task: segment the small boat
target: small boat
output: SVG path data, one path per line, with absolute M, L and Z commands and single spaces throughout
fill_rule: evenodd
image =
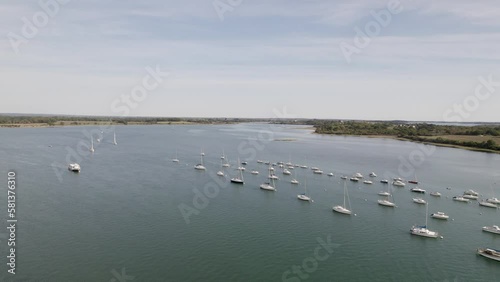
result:
M 368 175 L 371 177 L 377 177 L 377 175 L 373 172 L 372 172 Z
M 393 181 L 392 185 L 400 187 L 404 187 L 406 184 L 403 182 L 399 180 L 394 180 L 396 181 Z
M 471 189 L 466 191 L 465 190 L 464 194 L 474 195 L 475 196 L 479 196 L 479 193 Z
M 365 184 L 373 184 L 373 182 L 369 180 L 366 180 L 362 182 Z
M 223 177 L 224 176 L 224 172 L 222 171 L 218 171 L 217 174 L 218 176 L 222 176 Z
M 299 181 L 295 179 L 293 179 L 289 182 L 291 182 L 291 184 L 295 184 L 298 185 L 299 183 Z
M 270 165 L 270 161 L 265 161 L 264 164 L 269 165 Z
M 418 204 L 425 204 L 427 203 L 424 199 L 420 198 L 413 198 L 413 202 L 417 203 Z
M 313 173 L 316 174 L 323 174 L 323 171 L 322 171 L 318 169 L 319 170 L 314 170 Z
M 283 171 L 284 176 L 285 175 L 291 175 L 291 172 L 289 170 L 285 169 Z
M 241 171 L 245 171 L 246 169 L 247 168 L 243 167 L 239 166 L 241 167 L 236 168 Z
M 257 164 L 258 163 L 262 164 L 264 162 L 261 160 L 257 160 Z
M 359 178 L 363 178 L 363 175 L 362 174 L 358 172 L 359 173 L 354 174 L 353 177 L 355 177 L 359 179 Z
M 487 248 L 479 248 L 477 251 L 478 254 L 482 256 L 493 260 L 500 261 L 500 250 L 498 250 Z
M 230 179 L 231 182 L 237 184 L 244 184 L 244 182 L 242 170 L 239 170 L 240 175 Z M 239 158 L 238 161 L 239 163 Z
M 317 167 L 311 167 L 311 170 L 319 170 L 319 168 Z
M 275 169 L 272 167 L 269 168 L 270 171 L 274 171 Z
M 492 225 L 494 226 L 484 226 L 482 229 L 483 231 L 492 233 L 496 234 L 500 234 L 500 227 L 496 225 Z
M 382 191 L 378 193 L 378 195 L 383 196 L 390 196 L 390 193 L 386 191 Z
M 464 202 L 468 202 L 466 203 L 470 202 L 470 200 L 465 198 L 461 196 L 454 196 L 452 199 L 455 201 Z
M 439 212 L 431 214 L 432 219 L 433 218 L 445 220 L 449 219 L 449 216 L 442 212 Z
M 353 212 L 349 209 L 347 209 L 346 202 L 346 195 L 348 200 L 349 206 L 351 208 L 348 192 L 346 185 L 346 181 L 344 181 L 344 198 L 343 205 L 338 205 L 333 207 L 332 210 L 339 213 L 349 215 L 353 214 L 351 213 Z
M 392 207 L 396 207 L 395 203 L 392 202 L 387 199 L 382 199 L 384 200 L 378 200 L 378 204 L 383 206 Z
M 257 175 L 259 174 L 259 171 L 254 170 L 250 172 L 252 173 L 250 174 Z
M 467 199 L 473 200 L 477 200 L 478 198 L 478 196 L 469 194 L 464 194 L 463 197 Z
M 431 192 L 430 195 L 436 197 L 440 197 L 441 195 L 441 193 L 439 192 Z
M 96 140 L 99 144 L 101 141 L 101 139 L 97 138 L 96 137 Z
M 389 182 L 388 180 L 382 180 L 379 182 L 386 184 L 390 183 Z
M 304 169 L 307 169 L 309 167 L 306 165 L 301 165 L 300 167 Z
M 116 134 L 114 131 L 113 141 L 113 145 L 117 145 Z
M 174 159 L 172 159 L 172 162 L 179 163 L 178 154 L 176 149 L 176 154 Z
M 196 165 L 195 166 L 194 168 L 198 170 L 206 170 L 205 166 L 204 165 L 203 158 L 205 154 L 204 155 L 203 151 L 201 151 L 200 158 L 200 163 Z
M 273 174 L 271 174 L 267 177 L 270 179 L 279 180 L 279 177 Z
M 350 181 L 357 182 L 359 181 L 359 179 L 355 177 L 351 177 L 350 180 Z
M 490 203 L 496 204 L 500 204 L 500 200 L 499 199 L 494 197 L 495 198 L 488 198 L 486 201 Z
M 91 153 L 94 153 L 95 152 L 93 140 L 93 137 L 91 137 L 91 145 L 90 149 L 89 149 Z
M 288 166 L 288 169 L 292 170 L 296 167 L 293 166 Z
M 265 183 L 264 183 L 260 185 L 260 189 L 270 191 L 276 191 L 276 188 L 272 185 L 270 185 L 272 184 L 267 182 Z
M 297 194 L 297 198 L 300 200 L 304 201 L 308 201 L 308 202 L 312 201 L 311 198 L 303 193 L 298 195 Z
M 328 173 L 328 176 L 333 177 L 335 175 L 332 173 Z
M 411 192 L 420 193 L 424 193 L 427 191 L 418 187 L 415 187 L 410 189 Z
M 415 180 L 409 180 L 408 183 L 413 184 L 418 184 L 419 182 Z
M 347 178 L 347 176 L 341 176 L 340 178 L 344 180 L 348 179 Z
M 485 201 L 479 201 L 479 205 L 482 206 L 492 208 L 497 208 L 499 207 L 495 204 Z
M 399 177 L 397 178 L 392 179 L 395 181 L 399 181 L 403 182 L 403 179 Z
M 427 218 L 428 210 L 428 206 L 426 203 L 426 218 L 425 216 L 426 221 L 424 226 L 418 226 L 414 225 L 410 230 L 411 235 L 415 235 L 430 238 L 437 238 L 439 237 L 439 233 L 434 231 L 429 230 L 427 227 Z
M 79 173 L 81 170 L 81 168 L 79 164 L 77 163 L 71 163 L 70 165 L 69 163 L 68 170 L 69 170 L 73 172 L 75 172 Z
M 246 161 L 241 162 L 242 165 L 247 165 L 249 163 Z

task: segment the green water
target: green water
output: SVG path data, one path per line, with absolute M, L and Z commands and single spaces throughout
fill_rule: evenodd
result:
M 67 165 L 68 148 L 76 149 L 78 142 L 88 140 L 83 131 L 97 128 L 79 127 L 29 129 L 0 129 L 0 199 L 3 222 L 0 234 L 0 281 L 500 281 L 500 263 L 477 256 L 474 251 L 480 247 L 500 248 L 500 236 L 482 232 L 481 226 L 500 224 L 500 211 L 481 207 L 476 202 L 465 204 L 452 201 L 451 197 L 473 188 L 485 197 L 500 196 L 500 155 L 445 148 L 434 148 L 396 140 L 314 135 L 310 130 L 261 124 L 240 124 L 219 126 L 124 126 L 116 128 L 118 146 L 112 145 L 112 133 L 106 134 L 93 155 L 80 158 L 82 172 L 76 175 L 64 169 L 54 169 L 51 164 Z M 424 189 L 443 193 L 441 198 L 422 195 L 429 203 L 429 213 L 442 211 L 450 215 L 450 221 L 428 220 L 429 228 L 441 233 L 445 239 L 427 239 L 409 235 L 411 225 L 425 223 L 425 207 L 412 203 L 412 197 L 422 196 L 409 191 L 410 185 L 404 188 L 392 188 L 397 209 L 377 206 L 378 192 L 388 188 L 379 179 L 402 173 L 406 180 L 417 177 Z M 8 170 L 17 172 L 17 248 L 16 275 L 7 274 L 6 188 Z M 326 174 L 317 176 L 308 169 L 295 168 L 292 176 L 284 176 L 278 171 L 277 192 L 264 192 L 257 187 L 267 179 L 266 165 L 256 163 L 257 159 L 298 163 L 320 167 Z M 334 214 L 331 207 L 343 202 L 343 183 L 339 176 L 361 172 L 367 178 L 371 170 L 379 174 L 372 185 L 347 182 L 354 217 Z M 244 185 L 235 185 L 214 176 L 220 168 L 220 156 L 224 150 L 233 166 L 225 171 L 232 177 L 238 174 L 234 169 L 237 158 L 248 161 Z M 304 191 L 304 185 L 294 186 L 288 182 L 295 175 L 302 184 L 307 179 L 308 192 L 315 202 L 311 203 L 298 201 L 296 195 Z M 202 148 L 205 153 L 206 172 L 194 170 Z M 180 163 L 171 162 L 177 150 Z M 179 207 L 191 213 L 186 219 Z M 332 244 L 325 248 L 319 241 L 328 241 Z M 254 168 L 261 173 L 257 176 L 249 174 Z M 271 141 L 291 137 L 289 142 Z M 333 171 L 334 177 L 326 176 Z

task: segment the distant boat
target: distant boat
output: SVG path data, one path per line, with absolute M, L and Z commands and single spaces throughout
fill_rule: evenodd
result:
M 465 190 L 464 194 L 474 195 L 475 196 L 479 196 L 479 193 L 471 189 L 466 191 Z
M 366 180 L 362 182 L 365 184 L 373 184 L 373 182 L 369 180 Z
M 250 174 L 257 175 L 259 174 L 259 171 L 254 170 L 250 172 L 252 173 Z
M 378 194 L 378 195 L 383 196 L 390 196 L 390 193 L 386 191 L 380 191 Z
M 500 261 L 500 250 L 498 250 L 487 248 L 481 248 L 477 250 L 477 253 L 482 256 L 493 260 Z
M 349 177 L 346 176 L 341 176 L 340 178 L 345 180 Z
M 318 169 L 319 170 L 314 170 L 313 173 L 316 174 L 323 174 L 323 171 Z
M 178 163 L 179 161 L 177 154 L 177 150 L 176 149 L 176 154 L 174 159 L 172 159 L 173 162 Z
M 496 204 L 500 204 L 500 200 L 498 198 L 492 197 L 494 198 L 488 198 L 486 201 L 490 203 Z
M 297 197 L 299 200 L 311 202 L 313 200 L 308 196 L 307 195 L 307 180 L 306 178 L 304 185 L 304 193 L 297 195 Z
M 90 152 L 93 153 L 95 152 L 93 141 L 93 137 L 91 135 L 91 143 Z
M 481 206 L 492 208 L 496 208 L 495 209 L 499 207 L 495 204 L 485 201 L 480 201 L 479 204 Z
M 293 179 L 289 182 L 291 182 L 291 184 L 295 184 L 298 185 L 299 183 L 299 181 L 295 179 Z
M 413 198 L 413 202 L 417 203 L 418 204 L 425 204 L 427 203 L 424 199 L 420 198 Z
M 346 203 L 346 195 L 348 200 L 349 206 L 350 209 L 351 207 L 350 201 L 349 199 L 348 192 L 346 184 L 346 181 L 344 181 L 344 198 L 343 205 L 338 205 L 333 207 L 332 210 L 339 213 L 349 215 L 353 214 L 351 210 L 347 208 Z
M 350 181 L 357 182 L 359 181 L 359 179 L 355 177 L 351 177 L 350 180 Z
M 392 185 L 400 187 L 404 187 L 406 184 L 403 182 L 399 180 L 394 180 L 396 181 L 393 181 Z
M 413 187 L 415 188 L 411 188 L 410 191 L 413 192 L 418 193 L 422 193 L 422 194 L 426 192 L 427 191 L 423 189 L 418 187 Z
M 426 203 L 426 222 L 424 226 L 418 226 L 414 225 L 410 230 L 410 232 L 413 236 L 414 235 L 431 238 L 437 238 L 439 237 L 439 233 L 434 231 L 429 230 L 427 227 L 427 220 L 428 206 Z
M 224 168 L 223 164 L 224 166 L 223 160 L 225 159 L 221 159 L 221 170 L 217 172 L 217 175 L 223 177 L 225 176 L 224 172 Z
M 271 183 L 267 182 L 260 185 L 260 189 L 268 191 L 276 191 L 276 188 L 275 183 L 273 178 L 271 178 Z
M 269 168 L 269 173 L 268 178 L 272 180 L 279 180 L 278 175 L 277 177 L 274 173 L 274 167 L 273 169 L 270 165 Z
M 372 172 L 368 175 L 371 177 L 377 177 L 377 175 L 373 172 Z
M 379 199 L 378 202 L 379 205 L 390 207 L 396 207 L 395 203 L 394 203 L 389 199 L 393 196 L 389 193 L 389 186 L 387 186 L 387 193 L 384 195 L 386 196 L 385 199 Z
M 431 196 L 440 197 L 441 195 L 441 193 L 437 192 L 431 192 L 430 194 Z
M 116 145 L 117 145 L 116 137 L 116 133 L 114 132 L 113 140 L 113 144 Z
M 230 179 L 231 182 L 237 184 L 244 184 L 244 182 L 242 170 L 239 170 L 239 173 L 240 175 Z M 239 164 L 239 160 L 238 158 L 238 162 Z
M 461 196 L 454 196 L 452 199 L 455 201 L 464 202 L 468 203 L 469 201 L 470 203 L 470 200 L 465 198 Z
M 439 212 L 431 214 L 431 217 L 434 218 L 438 219 L 445 220 L 449 219 L 449 216 L 442 212 Z
M 291 173 L 288 169 L 284 169 L 283 172 L 284 175 L 291 175 Z
M 328 176 L 333 177 L 335 175 L 332 173 L 328 173 Z
M 472 200 L 477 200 L 478 198 L 478 196 L 476 195 L 468 194 L 464 194 L 463 197 L 464 198 Z
M 81 170 L 81 168 L 79 164 L 77 163 L 71 163 L 70 165 L 69 163 L 68 170 L 69 170 L 73 172 L 75 172 L 79 173 Z
M 384 184 L 388 184 L 390 182 L 387 180 L 381 180 L 380 182 Z
M 203 150 L 200 155 L 200 163 L 196 165 L 195 166 L 194 168 L 198 170 L 206 170 L 206 167 L 204 165 L 203 158 L 205 154 L 204 155 Z
M 496 225 L 492 225 L 494 226 L 484 226 L 482 229 L 483 231 L 492 233 L 496 234 L 500 234 L 500 227 Z
M 352 176 L 359 179 L 364 177 L 363 176 L 362 174 L 358 172 L 359 173 L 357 173 Z
M 408 183 L 414 184 L 418 184 L 419 182 L 415 180 L 409 180 Z

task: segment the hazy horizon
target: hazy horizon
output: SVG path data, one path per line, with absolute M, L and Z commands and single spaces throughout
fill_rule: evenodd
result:
M 0 20 L 0 29 L 4 36 L 0 44 L 0 82 L 2 94 L 1 112 L 109 116 L 293 118 L 475 122 L 500 122 L 500 89 L 499 54 L 500 40 L 500 6 L 494 1 L 409 1 L 296 1 L 229 1 L 224 0 L 194 1 L 93 1 L 45 0 L 53 6 L 41 6 L 38 1 L 4 1 L 0 6 L 3 16 Z M 140 88 L 150 75 L 146 94 L 134 102 L 124 102 L 123 97 Z

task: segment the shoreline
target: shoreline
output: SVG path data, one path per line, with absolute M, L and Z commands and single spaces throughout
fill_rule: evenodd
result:
M 338 134 L 318 133 L 314 131 L 313 134 L 316 134 L 332 136 L 353 137 L 374 138 L 389 139 L 423 144 L 428 145 L 433 145 L 439 147 L 443 147 L 459 149 L 477 152 L 487 153 L 491 153 L 500 154 L 500 151 L 471 147 L 450 144 L 446 144 L 429 141 L 419 141 L 407 138 L 394 136 L 390 135 L 358 135 Z

